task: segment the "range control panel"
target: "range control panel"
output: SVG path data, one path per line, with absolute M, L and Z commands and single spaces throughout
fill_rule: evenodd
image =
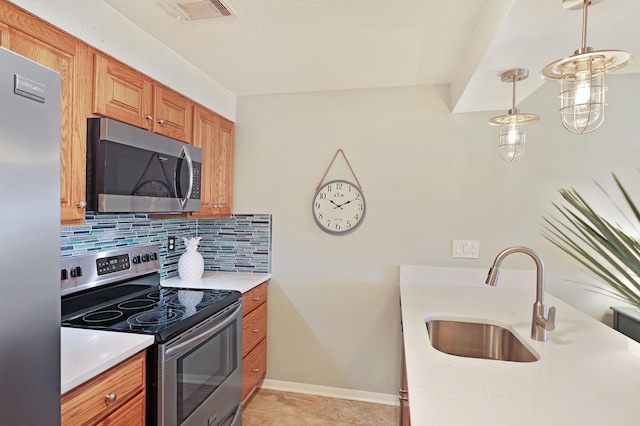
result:
M 159 271 L 160 265 L 158 246 L 153 245 L 141 247 L 129 247 L 93 253 L 61 259 L 61 295 L 71 294 L 84 289 L 132 278 Z
M 116 272 L 128 269 L 130 268 L 130 262 L 128 253 L 123 255 L 120 255 L 97 259 L 96 262 L 97 271 L 98 275 L 102 275 Z

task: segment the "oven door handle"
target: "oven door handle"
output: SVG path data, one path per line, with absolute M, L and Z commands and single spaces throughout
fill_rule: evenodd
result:
M 195 336 L 183 342 L 179 342 L 175 345 L 169 346 L 165 351 L 165 357 L 172 357 L 186 347 L 193 347 L 205 341 L 213 335 L 228 325 L 237 314 L 239 316 L 243 305 L 239 304 L 235 309 L 220 313 L 215 318 L 217 323 L 211 328 L 203 333 L 199 333 Z

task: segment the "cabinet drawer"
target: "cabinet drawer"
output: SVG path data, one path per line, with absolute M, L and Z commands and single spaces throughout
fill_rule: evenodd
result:
M 249 394 L 255 389 L 257 385 L 266 375 L 266 367 L 267 355 L 266 351 L 267 347 L 267 340 L 263 339 L 243 360 L 243 373 L 242 377 L 243 381 L 242 388 L 242 400 L 244 401 Z
M 139 393 L 139 394 L 116 411 L 111 414 L 95 426 L 144 426 L 146 417 L 145 406 L 145 393 Z
M 242 351 L 243 357 L 258 344 L 258 342 L 266 337 L 267 319 L 267 304 L 264 303 L 243 317 L 242 328 Z
M 269 282 L 265 282 L 244 293 L 242 297 L 243 309 L 243 315 L 247 315 L 248 313 L 252 311 L 267 300 L 267 283 Z
M 62 424 L 66 426 L 95 423 L 121 407 L 138 393 L 144 390 L 145 384 L 145 352 L 143 351 L 126 360 L 75 389 L 68 392 L 62 396 Z M 109 402 L 108 395 L 115 395 L 115 400 Z

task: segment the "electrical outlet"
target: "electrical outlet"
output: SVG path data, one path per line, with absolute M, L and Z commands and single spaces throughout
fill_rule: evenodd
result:
M 453 240 L 452 257 L 461 258 L 479 258 L 479 240 Z
M 169 236 L 168 238 L 167 247 L 167 251 L 170 252 L 175 252 L 175 248 L 176 238 L 175 236 Z

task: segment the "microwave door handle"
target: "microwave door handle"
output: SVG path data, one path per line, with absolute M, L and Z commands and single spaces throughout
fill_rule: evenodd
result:
M 190 199 L 193 187 L 193 165 L 191 157 L 189 151 L 188 146 L 184 146 L 182 149 L 181 158 L 183 157 L 186 159 L 189 171 L 189 186 L 184 198 L 179 199 L 180 204 L 183 211 L 187 204 Z M 178 180 L 180 176 L 176 176 L 176 180 Z

